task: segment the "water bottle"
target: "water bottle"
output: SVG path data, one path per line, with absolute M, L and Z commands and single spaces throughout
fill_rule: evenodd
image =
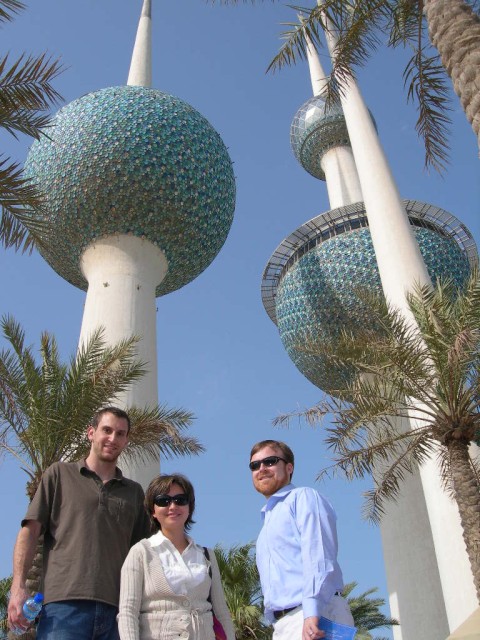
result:
M 22 610 L 24 616 L 29 622 L 33 622 L 40 612 L 43 604 L 44 597 L 42 593 L 36 593 L 34 596 L 27 599 L 24 604 Z M 27 631 L 18 628 L 12 629 L 13 633 L 17 635 L 23 635 Z

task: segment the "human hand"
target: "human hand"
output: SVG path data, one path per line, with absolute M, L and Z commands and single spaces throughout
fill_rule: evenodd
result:
M 304 623 L 302 633 L 302 640 L 316 640 L 325 636 L 325 632 L 318 628 L 318 622 L 319 618 L 316 616 L 312 616 L 304 619 Z
M 29 628 L 30 622 L 23 616 L 23 604 L 29 596 L 29 594 L 24 587 L 21 587 L 11 590 L 8 608 L 8 624 L 11 631 L 21 631 L 23 634 Z

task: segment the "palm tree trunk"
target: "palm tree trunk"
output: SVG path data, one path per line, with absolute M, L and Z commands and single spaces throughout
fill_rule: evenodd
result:
M 443 65 L 452 80 L 455 92 L 460 99 L 462 106 L 475 133 L 480 147 L 480 18 L 464 0 L 424 0 L 424 9 L 428 25 L 430 40 L 438 51 Z
M 468 442 L 452 438 L 447 446 L 449 455 L 451 474 L 456 501 L 458 505 L 463 531 L 463 536 L 471 566 L 478 599 L 480 603 L 480 507 L 478 499 L 479 488 L 477 479 L 472 471 L 471 463 L 468 450 Z
M 39 592 L 43 592 L 43 545 L 44 537 L 42 534 L 38 540 L 36 552 L 30 569 L 28 572 L 26 580 L 26 587 L 29 592 L 33 594 Z

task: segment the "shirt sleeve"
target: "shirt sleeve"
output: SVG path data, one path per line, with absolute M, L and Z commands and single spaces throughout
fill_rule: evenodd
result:
M 304 488 L 298 494 L 295 503 L 295 518 L 300 537 L 301 552 L 303 569 L 303 582 L 302 605 L 304 617 L 319 616 L 326 605 L 339 587 L 336 569 L 338 548 L 336 528 L 336 515 L 330 503 L 317 492 L 310 488 Z
M 130 551 L 123 565 L 121 572 L 119 610 L 117 618 L 119 634 L 121 640 L 139 640 L 139 618 L 142 599 L 142 595 L 144 590 L 144 565 L 142 555 L 138 546 L 134 546 Z
M 27 512 L 20 526 L 24 526 L 27 521 L 32 520 L 40 522 L 42 526 L 42 534 L 49 528 L 52 504 L 57 484 L 57 464 L 54 464 L 45 470 L 42 476 L 36 492 L 31 502 L 28 507 Z

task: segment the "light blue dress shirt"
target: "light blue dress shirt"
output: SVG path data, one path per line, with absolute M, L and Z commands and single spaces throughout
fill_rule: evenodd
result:
M 311 616 L 321 616 L 323 609 L 337 591 L 341 591 L 343 587 L 342 573 L 337 562 L 337 552 L 336 515 L 329 501 L 312 488 L 305 487 L 295 488 L 293 484 L 288 484 L 269 498 L 262 510 L 263 520 L 263 527 L 257 540 L 256 551 L 256 560 L 259 571 L 264 600 L 265 614 L 268 620 L 273 621 L 273 612 L 302 605 L 304 618 Z

